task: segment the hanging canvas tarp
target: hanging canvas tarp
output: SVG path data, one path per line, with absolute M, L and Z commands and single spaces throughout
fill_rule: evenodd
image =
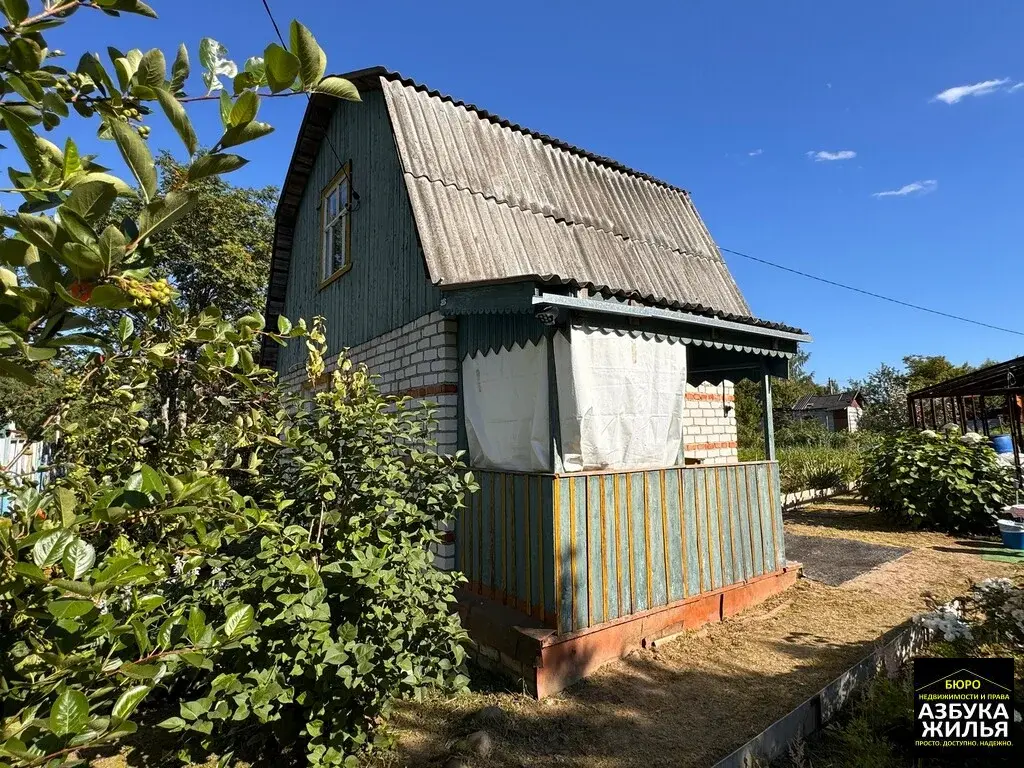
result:
M 548 399 L 547 344 L 544 338 L 538 342 L 466 357 L 463 361 L 463 398 L 466 432 L 471 464 L 475 467 L 527 471 L 549 471 L 551 467 Z
M 566 471 L 601 470 L 627 470 L 670 467 L 677 463 L 682 439 L 686 380 L 686 346 L 675 339 L 572 326 L 568 337 L 560 333 L 555 336 L 555 353 L 560 428 L 563 447 L 563 462 Z

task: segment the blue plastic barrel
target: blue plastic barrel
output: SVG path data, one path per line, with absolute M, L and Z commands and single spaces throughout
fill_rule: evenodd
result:
M 999 435 L 991 437 L 991 442 L 994 449 L 997 453 L 1004 454 L 1013 453 L 1013 443 L 1011 435 Z

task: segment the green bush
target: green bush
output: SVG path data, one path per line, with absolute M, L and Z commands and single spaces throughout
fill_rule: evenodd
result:
M 999 462 L 993 449 L 983 443 L 971 444 L 963 442 L 957 434 L 939 435 L 931 431 L 914 432 L 882 437 L 867 453 L 860 485 L 865 500 L 891 521 L 911 528 L 928 528 L 957 533 L 991 533 L 995 527 L 995 514 L 1013 499 L 1013 478 L 1011 470 Z
M 241 750 L 296 759 L 318 766 L 353 765 L 357 756 L 381 742 L 383 720 L 392 701 L 428 688 L 457 689 L 467 681 L 460 673 L 465 636 L 453 608 L 453 590 L 462 576 L 433 568 L 431 547 L 440 542 L 439 524 L 457 511 L 473 485 L 456 460 L 416 449 L 424 444 L 430 415 L 378 392 L 366 370 L 342 363 L 342 370 L 323 376 L 323 331 L 317 323 L 309 333 L 310 366 L 305 389 L 325 388 L 312 397 L 282 392 L 250 356 L 264 319 L 249 316 L 232 325 L 212 311 L 190 320 L 173 310 L 135 327 L 124 318 L 116 345 L 86 362 L 80 379 L 71 379 L 59 435 L 51 427 L 57 477 L 43 489 L 11 488 L 11 514 L 0 521 L 0 765 L 56 765 L 73 751 L 84 752 L 153 724 L 148 709 L 155 701 L 178 711 L 161 725 L 180 734 L 180 746 L 193 754 Z M 277 340 L 304 333 L 282 321 Z
M 782 493 L 789 493 L 805 490 L 828 490 L 854 481 L 859 474 L 860 454 L 855 450 L 818 447 L 784 448 L 778 451 Z

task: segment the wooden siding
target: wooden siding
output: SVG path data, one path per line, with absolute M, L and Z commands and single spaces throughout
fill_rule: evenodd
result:
M 301 316 L 308 320 L 318 314 L 325 316 L 330 352 L 359 344 L 440 308 L 440 290 L 429 282 L 382 93 L 373 90 L 365 94 L 363 103 L 338 102 L 327 133 L 330 142 L 322 142 L 299 208 L 289 268 L 284 314 L 293 320 Z M 320 192 L 346 161 L 352 161 L 352 188 L 359 196 L 358 208 L 352 212 L 351 239 L 352 270 L 320 290 Z M 302 344 L 291 344 L 279 352 L 278 371 L 286 372 L 303 362 L 306 350 Z
M 555 618 L 554 540 L 552 526 L 554 518 L 554 476 L 483 470 L 473 470 L 481 489 L 470 498 L 468 507 L 460 511 L 456 521 L 456 567 L 465 574 L 471 591 L 501 601 L 554 626 Z
M 739 464 L 677 468 L 626 473 L 583 473 L 576 475 L 532 475 L 495 471 L 476 471 L 482 488 L 459 518 L 457 530 L 457 565 L 468 577 L 471 589 L 541 618 L 562 633 L 580 630 L 780 570 L 785 563 L 777 463 L 754 462 Z

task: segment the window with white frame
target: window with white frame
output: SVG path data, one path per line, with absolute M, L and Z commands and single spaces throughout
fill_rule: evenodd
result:
M 351 186 L 351 162 L 347 162 L 323 192 L 321 196 L 321 286 L 332 281 L 346 272 L 351 266 L 351 223 L 350 208 Z

